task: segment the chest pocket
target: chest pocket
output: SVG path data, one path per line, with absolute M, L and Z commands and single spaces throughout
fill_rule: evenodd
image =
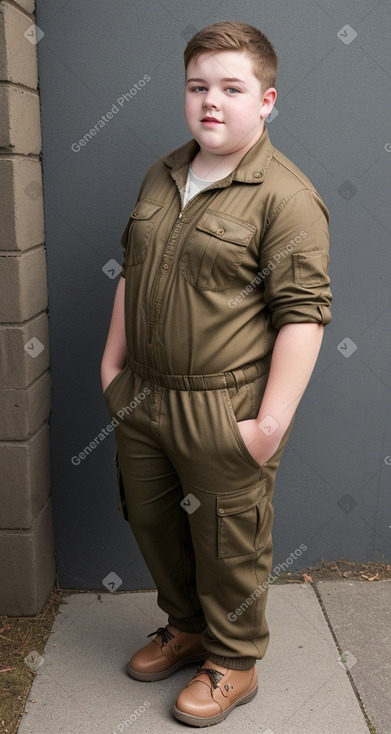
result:
M 158 212 L 162 209 L 163 204 L 150 200 L 145 199 L 138 202 L 134 210 L 131 212 L 129 221 L 123 237 L 127 239 L 127 265 L 133 266 L 143 262 L 145 258 L 149 241 L 159 219 Z
M 253 225 L 245 221 L 232 218 L 217 211 L 207 210 L 198 223 L 193 233 L 189 236 L 179 265 L 180 271 L 187 282 L 201 290 L 221 291 L 227 288 L 235 276 L 249 244 L 257 228 Z

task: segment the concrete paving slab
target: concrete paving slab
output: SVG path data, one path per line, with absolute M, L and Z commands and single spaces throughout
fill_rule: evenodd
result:
M 82 593 L 67 597 L 67 604 L 61 606 L 43 655 L 44 660 L 37 672 L 18 734 L 128 734 L 132 731 L 148 734 L 155 732 L 166 734 L 190 729 L 173 718 L 171 712 L 172 704 L 195 670 L 195 665 L 184 668 L 165 681 L 146 683 L 135 681 L 125 674 L 125 665 L 132 652 L 147 643 L 146 635 L 166 623 L 166 616 L 157 608 L 155 591 L 106 594 Z M 271 641 L 265 658 L 257 663 L 260 676 L 260 691 L 253 701 L 234 710 L 225 721 L 217 725 L 216 731 L 254 734 L 369 734 L 360 707 L 345 670 L 338 663 L 338 652 L 314 591 L 308 584 L 274 586 L 269 590 L 268 617 L 271 634 Z
M 343 580 L 318 582 L 317 587 L 337 640 L 345 655 L 347 667 L 358 689 L 368 715 L 375 727 L 377 734 L 391 734 L 391 580 L 386 580 L 369 583 L 359 580 Z

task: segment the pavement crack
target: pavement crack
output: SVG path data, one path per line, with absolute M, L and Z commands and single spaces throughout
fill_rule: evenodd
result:
M 330 618 L 327 612 L 320 592 L 316 581 L 312 585 L 314 592 L 318 600 L 319 604 L 332 636 L 339 654 L 341 657 L 343 654 L 343 650 L 334 631 Z M 346 672 L 361 709 L 370 734 L 380 734 L 371 720 L 367 712 L 363 701 L 350 671 L 346 669 Z

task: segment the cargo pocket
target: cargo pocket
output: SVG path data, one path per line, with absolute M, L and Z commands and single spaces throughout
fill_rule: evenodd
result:
M 198 222 L 194 231 L 189 237 L 179 266 L 181 274 L 189 284 L 201 290 L 221 291 L 227 288 L 235 276 L 252 238 L 258 228 L 250 223 L 213 210 L 207 210 Z
M 273 520 L 273 509 L 266 490 L 266 478 L 248 487 L 237 491 L 216 495 L 216 510 L 218 518 L 218 558 L 226 558 L 254 553 L 261 550 L 265 546 L 271 531 Z
M 149 241 L 152 233 L 156 227 L 158 218 L 156 215 L 162 208 L 164 204 L 148 200 L 140 200 L 133 211 L 131 212 L 128 224 L 122 238 L 124 246 L 127 246 L 126 265 L 133 266 L 142 263 L 145 258 Z
M 115 457 L 116 470 L 117 480 L 117 496 L 118 508 L 121 513 L 122 517 L 126 520 L 128 520 L 128 513 L 126 504 L 124 488 L 122 478 L 121 472 L 118 459 L 118 450 Z

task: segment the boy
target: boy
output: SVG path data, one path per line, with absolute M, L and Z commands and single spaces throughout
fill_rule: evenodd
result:
M 268 39 L 257 29 L 241 22 L 218 22 L 197 33 L 186 46 L 185 118 L 194 140 L 156 161 L 147 174 L 121 240 L 126 253 L 102 364 L 102 386 L 110 413 L 121 417 L 116 428 L 121 507 L 130 524 L 158 590 L 158 606 L 168 614 L 168 624 L 150 634 L 156 638 L 132 656 L 127 669 L 132 678 L 145 681 L 165 679 L 188 662 L 203 662 L 176 700 L 172 714 L 182 722 L 202 727 L 221 722 L 235 707 L 251 700 L 257 693 L 257 660 L 264 656 L 270 635 L 265 617 L 268 578 L 272 568 L 272 500 L 275 476 L 298 403 L 310 378 L 321 345 L 323 328 L 331 319 L 328 268 L 328 211 L 308 179 L 288 159 L 272 147 L 264 123 L 276 100 L 277 57 Z

